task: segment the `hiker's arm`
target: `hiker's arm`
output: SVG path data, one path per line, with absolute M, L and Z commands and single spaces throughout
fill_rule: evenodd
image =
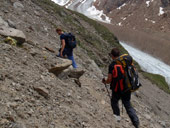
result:
M 108 75 L 107 79 L 103 81 L 104 84 L 108 84 L 111 83 L 112 79 L 112 74 L 108 74 Z
M 63 39 L 61 40 L 61 44 L 62 48 L 61 46 L 60 56 L 63 57 L 63 53 L 65 46 L 65 40 Z

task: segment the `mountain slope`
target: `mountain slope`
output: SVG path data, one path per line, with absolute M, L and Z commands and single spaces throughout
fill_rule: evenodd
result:
M 169 47 L 170 36 L 169 38 L 170 32 L 170 4 L 169 0 L 113 0 L 88 0 L 84 0 L 80 1 L 76 0 L 72 1 L 73 0 L 67 0 L 66 3 L 60 4 L 63 1 L 59 0 L 52 0 L 61 5 L 84 14 L 91 18 L 96 19 L 103 22 L 112 23 L 105 25 L 113 31 L 120 40 L 124 41 L 137 48 L 148 53 L 157 58 L 159 58 L 165 62 L 165 63 L 170 64 L 169 54 L 169 50 L 170 46 Z
M 5 42 L 6 37 L 0 35 L 0 118 L 0 127 L 5 128 L 55 128 L 87 128 L 122 127 L 126 128 L 133 127 L 127 115 L 123 112 L 121 123 L 117 123 L 113 116 L 110 104 L 110 100 L 105 89 L 103 84 L 101 83 L 102 73 L 101 68 L 107 73 L 106 65 L 107 67 L 109 62 L 107 55 L 111 48 L 115 46 L 119 47 L 124 54 L 125 50 L 119 45 L 117 38 L 104 27 L 94 21 L 89 19 L 78 13 L 70 11 L 54 4 L 48 0 L 38 0 L 16 1 L 10 0 L 8 1 L 0 1 L 0 16 L 3 20 L 4 24 L 8 24 L 9 26 L 23 31 L 26 36 L 26 41 L 20 46 L 11 45 Z M 169 109 L 165 108 L 170 104 L 163 101 L 169 99 L 169 95 L 160 90 L 147 80 L 142 78 L 142 82 L 144 86 L 141 91 L 132 97 L 133 101 L 132 102 L 137 111 L 141 121 L 141 127 L 162 128 L 164 125 L 169 127 Z M 84 69 L 86 73 L 78 79 L 68 75 L 66 71 L 57 76 L 48 71 L 57 64 L 66 63 L 63 59 L 56 57 L 57 52 L 60 46 L 59 36 L 56 34 L 55 29 L 58 25 L 66 30 L 74 32 L 78 40 L 78 46 L 75 51 L 75 58 L 79 67 Z M 158 103 L 155 95 L 159 95 L 160 93 L 162 98 Z M 154 89 L 147 90 L 147 86 L 152 85 Z M 54 53 L 46 49 L 46 47 L 55 51 Z M 151 92 L 155 92 L 151 98 L 150 95 Z
M 99 10 L 104 10 L 104 14 L 105 12 L 111 19 L 112 17 L 112 23 L 121 26 L 123 26 L 139 30 L 149 31 L 151 28 L 151 32 L 152 31 L 170 32 L 170 24 L 169 26 L 170 20 L 170 1 L 168 0 L 145 0 L 147 1 L 139 0 L 113 0 L 115 1 L 110 0 L 104 1 L 106 0 L 98 0 L 95 5 L 97 6 Z

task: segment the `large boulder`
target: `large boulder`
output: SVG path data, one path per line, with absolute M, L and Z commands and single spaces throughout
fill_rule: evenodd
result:
M 0 26 L 0 35 L 2 35 L 8 37 L 8 36 L 13 38 L 17 40 L 19 44 L 21 44 L 25 42 L 26 38 L 25 34 L 20 30 L 16 29 L 3 26 Z
M 62 63 L 58 64 L 52 68 L 48 70 L 50 71 L 48 72 L 51 72 L 58 76 L 60 73 L 61 73 L 71 65 L 72 65 L 72 61 L 67 59 L 61 59 L 63 60 Z

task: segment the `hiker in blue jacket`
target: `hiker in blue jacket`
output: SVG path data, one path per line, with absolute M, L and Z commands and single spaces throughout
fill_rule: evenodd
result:
M 71 60 L 72 60 L 72 64 L 73 68 L 77 68 L 77 65 L 74 59 L 73 52 L 73 48 L 72 48 L 68 45 L 67 34 L 62 31 L 62 29 L 58 28 L 57 27 L 56 31 L 59 36 L 60 34 L 61 46 L 61 47 L 59 51 L 60 52 L 59 55 L 61 57 L 65 57 L 66 55 L 68 59 Z
M 113 61 L 109 66 L 108 78 L 107 79 L 103 78 L 102 82 L 105 84 L 110 84 L 112 91 L 111 104 L 114 115 L 116 117 L 117 121 L 120 121 L 120 110 L 118 105 L 118 101 L 121 99 L 123 104 L 125 107 L 126 111 L 130 118 L 132 122 L 135 127 L 135 128 L 139 128 L 139 120 L 136 114 L 136 112 L 132 106 L 130 102 L 131 96 L 131 91 L 129 90 L 125 92 L 122 92 L 121 89 L 121 83 L 117 84 L 120 86 L 118 87 L 116 87 L 116 93 L 115 90 L 115 85 L 113 85 L 113 76 L 115 71 L 113 70 L 117 70 L 115 68 L 116 61 L 115 60 L 120 56 L 120 52 L 118 48 L 113 48 L 110 54 L 109 54 L 112 58 Z M 118 75 L 118 70 L 116 72 Z

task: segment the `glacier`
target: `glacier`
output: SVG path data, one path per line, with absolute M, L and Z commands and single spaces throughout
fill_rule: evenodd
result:
M 64 6 L 69 9 L 76 11 L 85 15 L 89 17 L 90 18 L 103 22 L 107 23 L 111 23 L 111 19 L 104 14 L 103 10 L 101 10 L 95 9 L 97 8 L 93 5 L 96 0 L 52 0 L 52 1 L 61 6 Z

